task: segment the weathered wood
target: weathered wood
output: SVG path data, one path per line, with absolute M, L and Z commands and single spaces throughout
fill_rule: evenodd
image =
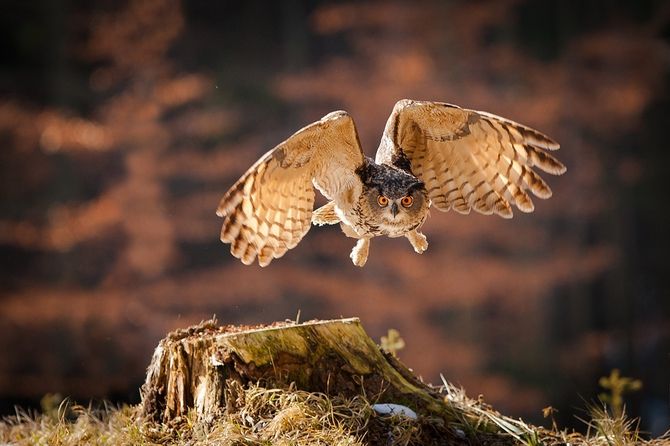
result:
M 194 409 L 200 419 L 210 419 L 232 404 L 236 383 L 260 382 L 267 386 L 285 386 L 292 383 L 299 389 L 349 397 L 364 394 L 370 399 L 381 402 L 402 404 L 421 414 L 447 416 L 443 398 L 416 378 L 411 372 L 392 356 L 383 352 L 365 332 L 357 318 L 326 321 L 314 321 L 298 324 L 288 322 L 266 327 L 242 330 L 238 327 L 217 327 L 213 320 L 188 329 L 173 332 L 161 341 L 155 351 L 141 390 L 143 412 L 146 417 L 159 421 L 169 421 L 186 414 L 189 409 Z

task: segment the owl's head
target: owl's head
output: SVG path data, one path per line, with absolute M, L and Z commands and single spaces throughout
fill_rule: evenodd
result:
M 422 219 L 427 211 L 429 202 L 424 184 L 417 178 L 401 170 L 384 165 L 378 165 L 368 178 L 366 192 L 366 196 L 369 206 L 380 219 L 384 223 L 395 226 L 415 225 L 418 219 Z

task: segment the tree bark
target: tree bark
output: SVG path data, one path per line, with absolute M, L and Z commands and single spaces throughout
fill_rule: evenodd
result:
M 268 387 L 284 387 L 292 383 L 300 390 L 350 397 L 363 394 L 376 402 L 402 404 L 421 414 L 449 417 L 442 397 L 418 379 L 392 355 L 383 352 L 365 332 L 357 318 L 326 321 L 312 321 L 299 324 L 288 322 L 265 327 L 217 327 L 215 321 L 207 321 L 197 326 L 171 333 L 159 343 L 155 351 L 141 390 L 143 415 L 153 420 L 167 422 L 186 414 L 189 409 L 194 409 L 201 421 L 211 419 L 233 403 L 237 383 L 259 382 Z

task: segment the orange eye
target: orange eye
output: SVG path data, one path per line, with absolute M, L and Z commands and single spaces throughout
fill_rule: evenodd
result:
M 406 196 L 402 198 L 401 201 L 402 206 L 403 206 L 407 208 L 411 206 L 413 202 L 413 198 L 410 196 Z
M 389 202 L 388 198 L 382 195 L 379 195 L 377 200 L 379 205 L 382 207 L 383 207 L 387 206 Z

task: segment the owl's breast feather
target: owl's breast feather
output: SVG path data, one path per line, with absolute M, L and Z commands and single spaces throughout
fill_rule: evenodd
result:
M 409 219 L 403 219 L 397 222 L 383 219 L 379 226 L 381 233 L 380 235 L 385 235 L 392 238 L 403 236 L 408 232 L 417 225 L 413 222 L 407 220 Z
M 411 217 L 405 216 L 394 219 L 389 219 L 379 213 L 373 212 L 367 207 L 359 202 L 352 206 L 335 206 L 335 211 L 342 222 L 353 230 L 358 237 L 366 237 L 387 236 L 391 238 L 400 237 L 422 225 L 426 218 L 427 212 Z

